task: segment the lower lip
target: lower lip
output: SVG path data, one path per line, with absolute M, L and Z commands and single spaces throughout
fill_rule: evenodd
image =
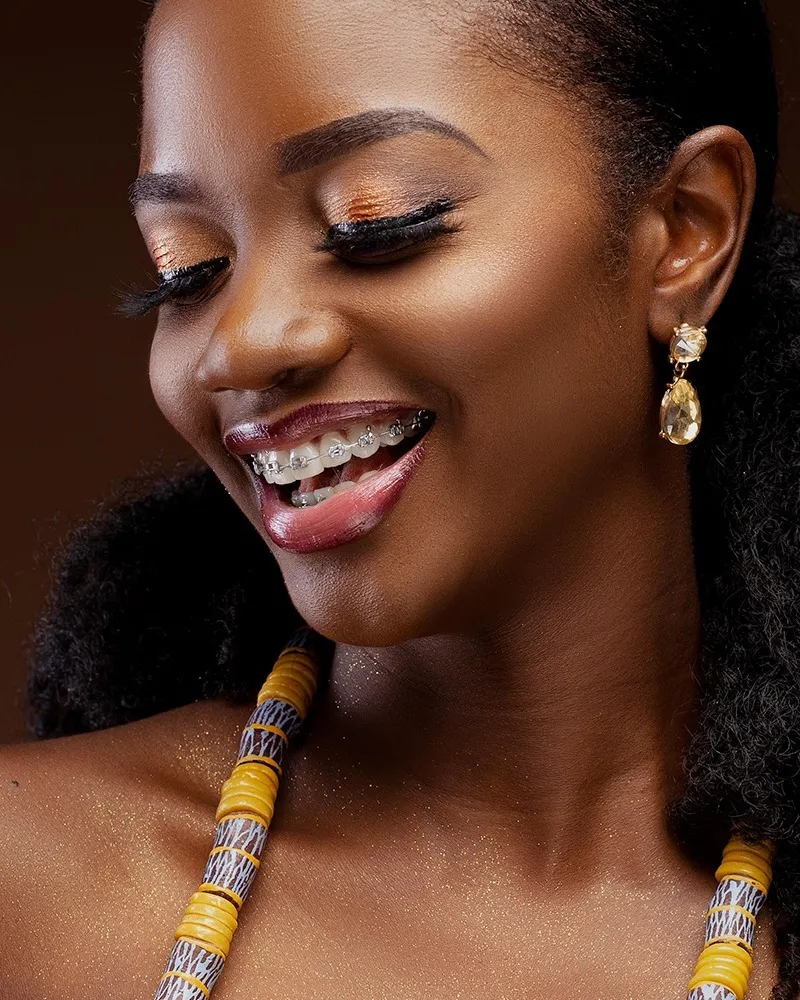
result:
M 330 549 L 362 537 L 384 520 L 397 502 L 424 457 L 428 437 L 427 433 L 418 443 L 393 464 L 367 480 L 347 489 L 312 507 L 296 508 L 283 501 L 273 487 L 260 481 L 258 484 L 262 517 L 268 536 L 277 546 L 286 551 L 304 554 Z

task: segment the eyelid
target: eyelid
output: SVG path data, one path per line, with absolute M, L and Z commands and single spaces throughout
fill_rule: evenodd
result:
M 152 258 L 160 275 L 163 270 L 168 270 L 169 268 L 165 266 L 174 262 L 174 257 L 172 249 L 164 243 L 160 243 L 152 249 Z
M 372 233 L 383 233 L 396 229 L 401 231 L 441 216 L 457 207 L 454 199 L 442 197 L 432 201 L 403 215 L 378 217 L 373 219 L 347 220 L 333 224 L 329 227 L 321 243 L 315 245 L 313 250 L 322 251 L 337 247 L 340 243 L 368 236 Z
M 443 214 L 456 206 L 452 198 L 439 198 L 401 215 L 387 216 L 355 220 L 346 220 L 330 225 L 328 232 L 334 231 L 344 236 L 349 236 L 355 233 L 367 232 L 378 229 L 397 228 L 410 225 Z

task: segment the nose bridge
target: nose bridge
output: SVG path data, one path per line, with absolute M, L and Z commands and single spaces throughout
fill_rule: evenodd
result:
M 234 283 L 228 290 L 229 300 L 216 323 L 198 364 L 197 377 L 201 386 L 210 392 L 228 389 L 261 390 L 269 387 L 289 371 L 315 370 L 333 366 L 349 349 L 349 336 L 344 317 L 314 299 L 308 288 L 294 289 L 285 276 L 268 282 L 256 273 L 247 277 L 240 275 L 231 277 Z

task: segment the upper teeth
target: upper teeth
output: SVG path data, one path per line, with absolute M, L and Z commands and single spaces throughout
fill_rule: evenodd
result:
M 281 485 L 312 478 L 322 473 L 323 469 L 342 465 L 352 457 L 366 458 L 374 454 L 380 447 L 398 444 L 406 437 L 419 433 L 425 421 L 424 410 L 406 419 L 394 416 L 368 424 L 351 425 L 344 432 L 334 431 L 326 433 L 318 440 L 306 442 L 288 450 L 274 450 L 259 452 L 252 456 L 253 470 L 270 483 Z

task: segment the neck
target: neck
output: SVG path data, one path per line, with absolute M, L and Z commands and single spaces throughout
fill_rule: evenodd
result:
M 655 854 L 673 854 L 663 808 L 680 787 L 680 760 L 692 722 L 696 696 L 692 670 L 698 650 L 698 608 L 685 481 L 678 463 L 654 484 L 617 482 L 614 493 L 587 505 L 543 558 L 529 560 L 529 578 L 515 580 L 518 598 L 508 600 L 508 613 L 481 631 L 433 636 L 385 648 L 336 647 L 328 686 L 311 727 L 311 743 L 331 764 L 319 781 L 347 787 L 348 813 L 373 827 L 382 823 L 394 827 L 423 806 L 427 823 L 446 824 L 474 838 L 475 828 L 503 842 L 504 851 L 535 858 L 541 878 L 561 877 L 567 868 L 585 878 L 588 870 L 624 869 L 627 875 L 651 871 Z

